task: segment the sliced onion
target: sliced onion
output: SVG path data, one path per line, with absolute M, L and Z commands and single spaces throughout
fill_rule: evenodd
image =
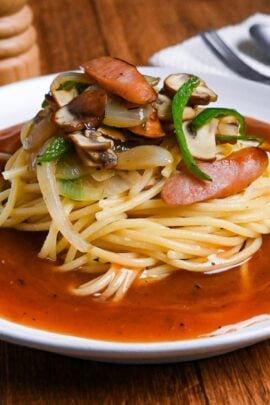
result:
M 91 173 L 92 178 L 97 181 L 100 182 L 105 181 L 109 179 L 115 175 L 115 171 L 113 170 L 109 170 L 103 169 L 99 170 L 93 169 Z
M 60 195 L 61 195 L 75 201 L 97 201 L 104 197 L 104 182 L 98 182 L 94 181 L 91 177 L 84 177 L 74 180 L 58 180 L 58 187 Z
M 119 176 L 115 175 L 117 176 L 114 176 L 104 182 L 104 197 L 112 197 L 121 194 L 126 191 L 130 188 L 130 185 L 123 179 Z
M 124 170 L 136 170 L 167 166 L 167 165 L 172 163 L 173 159 L 172 155 L 168 150 L 156 145 L 142 145 L 133 148 L 127 151 L 125 151 L 119 154 L 118 157 L 117 169 Z
M 159 84 L 160 80 L 160 78 L 159 77 L 155 77 L 147 75 L 144 75 L 144 77 L 148 83 L 149 84 L 153 87 L 155 87 Z
M 142 178 L 142 175 L 137 171 L 129 171 L 127 172 L 120 172 L 119 175 L 129 184 L 130 188 L 134 186 L 136 184 L 140 182 Z
M 29 134 L 34 124 L 34 119 L 30 119 L 32 120 L 26 121 L 21 130 L 20 137 L 22 145 L 24 141 L 24 140 Z
M 60 107 L 61 107 L 67 104 L 74 98 L 78 96 L 78 92 L 76 88 L 74 87 L 69 90 L 58 90 L 61 85 L 68 81 L 76 81 L 74 82 L 89 84 L 89 85 L 93 83 L 88 75 L 84 74 L 85 73 L 73 72 L 67 72 L 59 75 L 54 79 L 50 87 L 50 90 L 55 99 Z
M 70 154 L 64 158 L 58 161 L 56 168 L 56 178 L 59 180 L 75 180 L 85 176 L 90 176 L 97 182 L 103 182 L 109 179 L 115 175 L 115 171 L 111 170 L 101 169 L 99 170 L 95 168 L 84 166 L 79 158 L 75 155 Z
M 86 176 L 79 179 L 71 180 L 58 180 L 58 187 L 60 195 L 76 201 L 97 201 L 105 197 L 109 197 L 113 196 L 118 195 L 128 190 L 130 186 L 126 181 L 119 176 L 114 176 L 109 179 L 105 181 L 95 181 L 92 177 Z
M 103 121 L 103 124 L 110 126 L 124 128 L 132 127 L 140 125 L 145 122 L 150 114 L 152 109 L 150 105 L 144 106 L 145 107 L 132 108 L 125 102 L 115 98 L 110 97 L 108 100 L 105 112 L 105 117 Z
M 54 223 L 61 233 L 69 243 L 81 252 L 86 252 L 90 250 L 91 245 L 84 240 L 78 232 L 74 230 L 71 223 L 65 214 L 64 208 L 59 197 L 57 185 L 55 175 L 55 163 L 53 162 L 37 165 L 37 176 L 41 191 L 42 194 L 49 213 Z
M 77 156 L 70 154 L 62 159 L 61 159 L 57 162 L 56 171 L 56 177 L 57 179 L 68 180 L 72 180 L 77 179 L 87 174 L 89 174 L 89 168 L 85 167 Z

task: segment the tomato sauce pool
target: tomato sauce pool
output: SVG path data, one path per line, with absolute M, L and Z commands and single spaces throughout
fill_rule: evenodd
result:
M 252 259 L 243 265 L 224 272 L 209 275 L 180 271 L 158 282 L 144 282 L 133 286 L 121 303 L 102 302 L 92 297 L 77 297 L 70 294 L 70 289 L 89 279 L 89 275 L 77 272 L 58 272 L 52 262 L 39 259 L 37 255 L 45 235 L 19 232 L 14 230 L 0 229 L 0 317 L 21 324 L 59 333 L 91 338 L 127 342 L 146 342 L 163 341 L 193 338 L 216 330 L 224 326 L 242 321 L 257 315 L 270 314 L 270 263 L 268 254 L 270 249 L 270 236 L 265 236 L 262 248 Z M 253 134 L 269 135 L 269 129 L 254 120 L 247 120 Z

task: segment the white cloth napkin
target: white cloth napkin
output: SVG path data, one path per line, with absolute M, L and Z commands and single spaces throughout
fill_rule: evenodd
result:
M 150 65 L 165 67 L 171 67 L 176 69 L 180 72 L 195 73 L 211 73 L 232 76 L 238 76 L 223 64 L 212 52 L 199 35 L 187 40 L 181 43 L 162 50 L 153 55 L 149 61 Z M 270 56 L 265 56 L 256 46 L 249 33 L 249 27 L 254 24 L 261 23 L 270 25 L 270 15 L 257 13 L 237 25 L 232 25 L 219 29 L 218 32 L 224 41 L 249 65 L 262 73 L 270 76 Z

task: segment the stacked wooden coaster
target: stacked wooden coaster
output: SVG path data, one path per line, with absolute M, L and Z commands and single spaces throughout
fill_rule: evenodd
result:
M 28 0 L 1 0 L 0 3 L 0 85 L 31 77 L 36 76 L 40 74 L 39 52 L 36 40 L 36 32 L 32 24 L 33 14 L 30 6 L 26 4 Z

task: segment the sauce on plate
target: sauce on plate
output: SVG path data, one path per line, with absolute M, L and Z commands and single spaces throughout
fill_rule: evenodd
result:
M 0 297 L 0 316 L 17 323 L 51 331 L 85 337 L 117 341 L 162 341 L 191 338 L 213 331 L 223 326 L 241 321 L 260 314 L 270 313 L 270 292 L 269 261 L 270 237 L 266 237 L 262 249 L 248 262 L 241 267 L 210 275 L 180 271 L 158 282 L 134 285 L 123 300 L 119 303 L 100 302 L 90 297 L 77 297 L 70 294 L 69 289 L 89 279 L 89 275 L 76 272 L 63 273 L 55 270 L 53 263 L 38 258 L 37 254 L 44 236 L 33 234 L 27 234 L 13 230 L 1 229 L 0 234 L 0 258 L 1 262 L 0 281 L 1 290 Z
M 269 264 L 270 236 L 265 237 L 261 250 L 248 262 L 231 270 L 210 275 L 180 271 L 158 282 L 142 282 L 132 287 L 126 296 L 120 303 L 102 302 L 92 297 L 77 297 L 70 294 L 69 289 L 89 280 L 89 275 L 78 272 L 59 272 L 53 262 L 39 259 L 37 255 L 44 238 L 44 234 L 30 234 L 7 229 L 0 229 L 0 317 L 20 324 L 55 332 L 83 337 L 115 341 L 140 342 L 166 341 L 193 338 L 216 330 L 223 326 L 239 322 L 257 315 L 270 314 L 270 268 Z M 253 128 L 252 133 L 269 135 L 269 127 L 262 132 L 255 120 L 248 120 L 248 124 Z

